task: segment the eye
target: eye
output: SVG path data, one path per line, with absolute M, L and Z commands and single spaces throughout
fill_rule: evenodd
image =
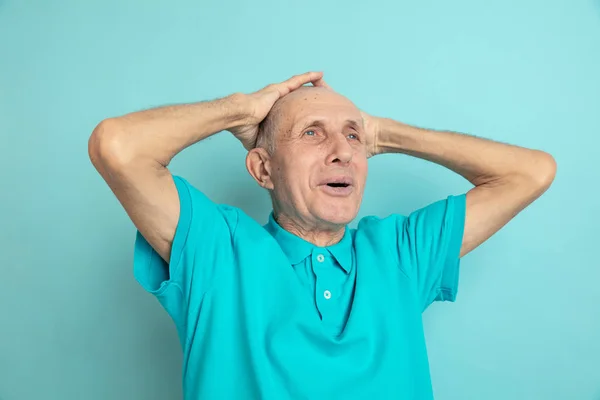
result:
M 353 140 L 358 140 L 359 138 L 357 134 L 356 133 L 352 133 L 347 136 L 349 137 Z
M 304 133 L 304 134 L 309 136 L 313 136 L 317 134 L 316 133 L 314 130 L 309 130 Z

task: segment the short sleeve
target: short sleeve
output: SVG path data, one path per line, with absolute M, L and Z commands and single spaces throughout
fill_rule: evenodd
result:
M 216 204 L 182 177 L 173 176 L 180 203 L 180 214 L 172 246 L 169 263 L 165 262 L 138 230 L 136 236 L 134 251 L 134 275 L 139 284 L 147 291 L 155 295 L 180 328 L 184 321 L 184 312 L 188 307 L 190 302 L 200 298 L 211 286 L 216 274 L 231 261 L 231 246 L 233 233 L 237 222 L 237 213 L 233 207 Z
M 460 261 L 460 252 L 464 231 L 466 207 L 466 193 L 458 196 L 450 196 L 446 199 L 438 201 L 397 220 L 398 248 L 400 266 L 414 282 L 423 311 L 434 301 L 454 301 L 457 293 Z

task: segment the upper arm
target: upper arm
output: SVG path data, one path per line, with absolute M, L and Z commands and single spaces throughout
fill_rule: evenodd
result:
M 176 187 L 171 174 L 167 168 L 152 160 L 125 160 L 120 151 L 117 141 L 113 139 L 116 127 L 110 125 L 110 122 L 103 121 L 94 131 L 89 141 L 88 151 L 91 161 L 113 192 L 138 230 L 156 251 L 162 259 L 168 262 L 180 212 L 180 204 Z
M 520 212 L 546 191 L 554 178 L 555 166 L 553 159 L 548 162 L 547 173 L 542 173 L 540 177 L 534 177 L 525 175 L 515 176 L 503 179 L 498 179 L 475 187 L 466 194 L 466 213 L 464 235 L 460 253 L 461 258 L 488 239 L 505 225 Z
M 92 135 L 89 148 L 90 158 L 123 206 L 137 228 L 133 262 L 134 276 L 143 288 L 156 296 L 175 322 L 182 342 L 188 337 L 187 320 L 197 320 L 203 296 L 215 283 L 217 276 L 231 271 L 235 261 L 234 236 L 238 220 L 238 209 L 225 205 L 217 205 L 182 177 L 174 176 L 162 165 L 142 160 L 130 160 L 118 154 L 119 150 L 116 143 L 110 145 L 98 136 Z

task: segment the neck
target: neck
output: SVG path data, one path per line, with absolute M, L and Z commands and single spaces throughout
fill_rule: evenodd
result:
M 343 238 L 345 231 L 345 226 L 333 225 L 325 223 L 320 224 L 316 221 L 305 221 L 301 218 L 293 218 L 282 213 L 274 212 L 274 219 L 283 229 L 299 237 L 308 242 L 320 247 L 330 246 L 339 242 Z

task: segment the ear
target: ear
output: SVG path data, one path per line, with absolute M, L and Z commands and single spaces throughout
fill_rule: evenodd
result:
M 264 148 L 258 147 L 259 148 L 254 148 L 249 151 L 246 158 L 246 167 L 249 173 L 261 187 L 268 189 L 273 189 L 274 187 L 271 178 L 271 157 Z

